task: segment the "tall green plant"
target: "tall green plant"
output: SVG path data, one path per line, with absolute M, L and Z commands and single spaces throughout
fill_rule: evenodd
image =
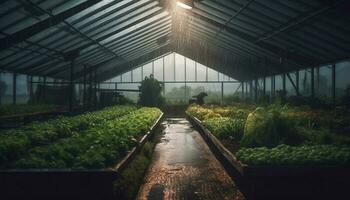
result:
M 274 147 L 280 144 L 298 144 L 301 142 L 299 136 L 295 134 L 295 128 L 293 123 L 291 123 L 281 115 L 280 111 L 276 109 L 265 109 L 259 106 L 256 110 L 248 115 L 244 129 L 244 134 L 241 141 L 241 145 L 244 147 L 259 147 L 263 146 L 268 147 Z
M 139 102 L 142 106 L 153 107 L 161 107 L 163 106 L 165 101 L 161 94 L 162 88 L 162 83 L 157 80 L 154 77 L 152 73 L 149 77 L 145 77 L 145 79 L 141 82 L 141 86 L 139 87 L 140 91 Z

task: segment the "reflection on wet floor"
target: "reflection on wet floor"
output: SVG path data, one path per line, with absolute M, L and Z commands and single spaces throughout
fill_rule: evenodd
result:
M 146 176 L 145 181 L 139 192 L 138 199 L 143 200 L 168 200 L 182 199 L 186 200 L 207 199 L 244 199 L 233 182 L 211 152 L 197 131 L 194 130 L 189 122 L 184 118 L 168 118 L 162 124 L 165 128 L 161 141 L 156 146 L 153 158 L 152 163 Z

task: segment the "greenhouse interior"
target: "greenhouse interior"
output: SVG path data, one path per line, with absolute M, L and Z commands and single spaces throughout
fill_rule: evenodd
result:
M 1 0 L 0 5 L 0 199 L 21 199 L 168 200 L 220 200 L 349 199 L 348 189 L 350 185 L 350 1 L 342 0 L 127 0 Z

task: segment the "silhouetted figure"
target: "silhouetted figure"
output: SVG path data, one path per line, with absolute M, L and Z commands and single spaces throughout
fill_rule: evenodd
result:
M 199 93 L 198 95 L 192 96 L 193 97 L 189 100 L 189 104 L 191 104 L 195 103 L 199 105 L 203 105 L 204 103 L 204 97 L 208 96 L 208 94 L 204 92 Z

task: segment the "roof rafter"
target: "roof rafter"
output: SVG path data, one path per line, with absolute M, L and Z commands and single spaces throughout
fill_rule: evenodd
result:
M 60 23 L 67 18 L 74 15 L 87 8 L 101 1 L 102 0 L 88 0 L 74 7 L 62 12 L 62 13 L 55 15 L 52 16 L 48 18 L 29 27 L 19 31 L 4 38 L 0 39 L 0 49 L 6 49 L 10 47 L 12 45 L 23 41 L 40 32 L 44 30 Z

